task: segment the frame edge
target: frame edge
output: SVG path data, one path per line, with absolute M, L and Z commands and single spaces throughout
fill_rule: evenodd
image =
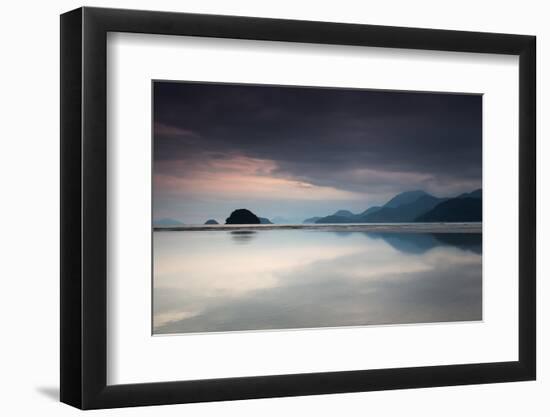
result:
M 536 199 L 537 195 L 536 182 L 536 169 L 537 164 L 536 149 L 536 36 L 529 36 L 524 38 L 523 48 L 519 54 L 519 165 L 519 269 L 518 273 L 519 281 L 519 361 L 524 368 L 526 374 L 530 380 L 536 380 L 537 349 L 536 344 L 536 244 Z
M 536 196 L 535 157 L 536 153 L 535 36 L 480 33 L 287 20 L 93 8 L 82 8 L 61 15 L 61 351 L 61 401 L 82 409 L 92 409 L 321 394 L 534 380 L 536 376 L 536 268 L 534 264 L 536 241 Z M 520 280 L 519 361 L 513 362 L 304 374 L 106 386 L 106 286 L 104 281 L 106 256 L 106 109 L 105 35 L 110 30 L 179 35 L 251 38 L 304 42 L 395 47 L 401 37 L 390 34 L 411 35 L 401 48 L 481 52 L 520 55 L 520 156 Z M 442 35 L 435 40 L 427 35 Z M 474 42 L 479 35 L 482 45 Z
M 82 307 L 81 292 L 82 288 L 81 219 L 81 198 L 82 194 L 81 175 L 81 158 L 82 152 L 81 139 L 82 117 L 82 9 L 77 9 L 60 15 L 60 195 L 60 401 L 78 408 L 82 408 L 82 328 L 81 321 Z

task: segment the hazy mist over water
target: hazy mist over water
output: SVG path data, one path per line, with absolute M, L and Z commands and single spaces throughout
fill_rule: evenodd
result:
M 355 231 L 306 230 L 241 230 L 154 232 L 154 297 L 153 325 L 155 334 L 305 328 L 482 320 L 482 234 L 466 233 L 378 233 Z

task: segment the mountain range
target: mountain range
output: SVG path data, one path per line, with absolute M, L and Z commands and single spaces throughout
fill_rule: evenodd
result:
M 455 197 L 439 198 L 421 190 L 406 191 L 398 194 L 381 206 L 372 206 L 360 213 L 355 214 L 348 210 L 341 209 L 328 216 L 317 216 L 308 218 L 303 221 L 304 224 L 366 223 L 400 223 L 423 222 L 482 222 L 482 190 L 478 189 L 473 191 L 461 194 Z M 293 223 L 281 217 L 275 217 L 271 219 L 257 216 L 247 209 L 240 209 L 232 212 L 225 224 L 268 224 Z M 153 221 L 154 227 L 175 227 L 185 225 L 181 221 L 170 218 L 162 218 Z M 215 219 L 208 219 L 205 224 L 210 225 L 219 224 Z
M 381 223 L 424 222 L 478 222 L 482 220 L 482 190 L 478 189 L 468 193 L 464 193 L 452 198 L 442 198 L 436 197 L 422 190 L 406 191 L 395 196 L 382 206 L 376 206 L 370 207 L 361 213 L 355 214 L 347 210 L 339 210 L 332 214 L 324 217 L 314 217 L 306 219 L 303 223 L 331 224 L 336 223 Z

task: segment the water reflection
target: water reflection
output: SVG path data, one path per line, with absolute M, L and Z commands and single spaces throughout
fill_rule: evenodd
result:
M 236 243 L 241 244 L 245 244 L 250 243 L 251 240 L 255 237 L 256 231 L 247 231 L 244 230 L 240 231 L 231 231 L 229 232 L 233 241 Z
M 421 254 L 438 246 L 453 246 L 464 250 L 468 250 L 481 255 L 482 251 L 482 235 L 471 233 L 373 233 L 369 232 L 365 233 L 368 237 L 382 239 L 394 248 L 404 253 L 417 254 Z
M 481 234 L 442 234 L 335 232 L 303 230 L 272 230 L 252 233 L 220 231 L 205 231 L 154 233 L 154 333 L 173 333 L 323 327 L 359 325 L 481 320 Z

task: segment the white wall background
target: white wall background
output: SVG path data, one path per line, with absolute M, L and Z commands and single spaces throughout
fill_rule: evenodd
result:
M 2 4 L 1 35 L 0 93 L 1 149 L 0 177 L 2 193 L 0 238 L 2 275 L 0 365 L 0 410 L 3 415 L 75 415 L 79 411 L 57 402 L 58 391 L 59 227 L 58 217 L 59 203 L 59 14 L 82 5 L 79 1 L 61 0 L 54 2 L 24 1 Z M 545 256 L 550 249 L 550 223 L 541 213 L 550 210 L 550 192 L 543 193 L 543 186 L 550 177 L 550 168 L 542 164 L 550 159 L 550 149 L 543 139 L 549 128 L 544 116 L 550 91 L 544 72 L 549 73 L 550 31 L 546 2 L 533 0 L 515 1 L 474 1 L 447 2 L 426 0 L 406 1 L 330 1 L 282 0 L 266 2 L 250 0 L 195 0 L 181 1 L 159 0 L 89 1 L 85 5 L 317 20 L 530 34 L 538 36 L 539 240 L 539 379 L 535 382 L 350 394 L 99 411 L 93 415 L 165 416 L 186 414 L 191 416 L 322 415 L 403 415 L 412 416 L 517 415 L 546 416 L 550 409 L 545 393 L 550 392 L 549 328 L 550 310 L 550 264 Z

